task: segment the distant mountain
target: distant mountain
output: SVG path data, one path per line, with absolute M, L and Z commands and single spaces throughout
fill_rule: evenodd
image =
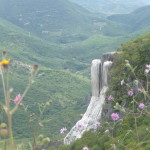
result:
M 102 20 L 98 18 L 91 16 L 91 14 L 85 9 L 81 7 L 66 0 L 13 0 L 0 0 L 0 16 L 16 25 L 17 25 L 23 28 L 36 35 L 48 40 L 55 41 L 55 38 L 60 40 L 59 42 L 65 43 L 65 38 L 66 39 L 68 39 L 66 41 L 75 41 L 85 39 L 87 38 L 87 34 L 91 33 L 96 30 L 96 27 L 95 22 L 98 22 Z
M 99 12 L 109 15 L 113 14 L 128 13 L 132 11 L 137 8 L 142 7 L 142 6 L 150 4 L 150 1 L 148 0 L 69 0 L 80 5 L 86 8 L 91 11 L 95 12 Z
M 148 26 L 150 26 L 150 5 L 142 7 L 138 9 L 137 9 L 131 13 L 130 14 L 114 15 L 108 17 L 107 19 L 108 19 L 114 22 L 121 23 L 128 26 L 129 27 L 130 27 L 132 32 L 135 31 L 139 30 Z

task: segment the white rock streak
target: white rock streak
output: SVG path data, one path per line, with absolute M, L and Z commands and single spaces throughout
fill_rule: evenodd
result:
M 90 103 L 86 111 L 81 120 L 79 120 L 76 124 L 70 131 L 64 139 L 64 144 L 69 144 L 79 138 L 81 138 L 84 132 L 95 128 L 95 124 L 101 117 L 103 104 L 105 103 L 105 94 L 107 90 L 108 86 L 107 79 L 108 81 L 108 70 L 110 69 L 112 62 L 113 61 L 107 61 L 112 59 L 109 58 L 112 58 L 112 53 L 106 53 L 111 57 L 106 57 L 106 55 L 104 55 L 105 57 L 101 59 L 103 60 L 97 59 L 92 61 L 91 72 L 92 93 L 92 95 Z

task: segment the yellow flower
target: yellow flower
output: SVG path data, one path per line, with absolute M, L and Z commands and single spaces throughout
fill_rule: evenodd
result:
M 9 64 L 10 60 L 11 59 L 5 60 L 7 59 L 2 59 L 4 60 L 0 62 L 0 66 L 4 66 L 8 64 Z

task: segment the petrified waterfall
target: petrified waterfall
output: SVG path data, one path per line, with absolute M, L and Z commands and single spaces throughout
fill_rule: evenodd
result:
M 91 70 L 91 75 L 92 91 L 92 95 L 90 103 L 86 111 L 81 120 L 78 121 L 75 125 L 70 131 L 64 139 L 64 144 L 69 144 L 75 140 L 82 137 L 83 133 L 91 129 L 95 129 L 96 128 L 95 124 L 101 117 L 103 104 L 105 103 L 105 94 L 107 90 L 108 86 L 107 79 L 108 81 L 108 71 L 112 63 L 114 53 L 107 53 L 103 55 L 101 61 L 100 59 L 96 59 L 92 61 Z

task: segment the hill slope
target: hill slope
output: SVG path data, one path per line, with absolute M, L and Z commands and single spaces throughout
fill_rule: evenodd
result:
M 133 10 L 146 5 L 150 4 L 150 1 L 148 0 L 124 0 L 126 1 L 122 0 L 69 0 L 80 5 L 88 9 L 93 12 L 97 12 L 102 13 L 109 15 L 114 14 L 119 14 L 132 12 Z
M 100 127 L 98 127 L 96 131 L 90 131 L 84 134 L 82 138 L 77 140 L 73 143 L 69 145 L 63 145 L 58 149 L 63 150 L 76 150 L 83 149 L 83 147 L 87 147 L 93 150 L 110 150 L 113 148 L 119 150 L 126 150 L 128 149 L 133 150 L 137 149 L 142 150 L 150 150 L 150 134 L 147 133 L 150 129 L 150 114 L 149 116 L 150 108 L 149 99 L 150 88 L 150 84 L 146 83 L 150 80 L 150 71 L 147 75 L 144 73 L 146 66 L 150 64 L 150 33 L 147 34 L 136 39 L 128 42 L 122 45 L 119 50 L 119 56 L 117 53 L 114 58 L 114 62 L 111 70 L 109 75 L 111 76 L 109 87 L 109 93 L 106 94 L 113 96 L 113 100 L 107 100 L 106 98 L 106 102 L 109 106 L 108 108 L 110 111 L 110 105 L 113 109 L 113 112 L 115 112 L 115 116 L 118 113 L 120 118 L 115 120 L 111 115 L 110 118 L 111 119 L 101 118 L 100 123 Z M 134 94 L 129 96 L 128 90 L 132 90 Z M 141 86 L 142 91 L 137 91 L 139 86 Z M 144 108 L 140 108 L 140 104 L 144 104 Z M 121 86 L 120 82 L 124 79 L 124 82 Z M 104 109 L 104 114 L 106 114 L 108 110 Z M 128 59 L 129 63 L 126 63 Z M 133 67 L 131 71 L 131 66 Z M 133 75 L 133 70 L 135 71 Z
M 90 88 L 89 79 L 88 79 L 77 74 L 74 74 L 69 71 L 69 67 L 68 65 L 65 71 L 64 67 L 66 63 L 67 65 L 71 60 L 64 55 L 61 54 L 64 53 L 59 51 L 61 47 L 55 44 L 51 44 L 36 37 L 28 34 L 29 33 L 20 28 L 0 18 L 0 49 L 1 53 L 3 49 L 7 50 L 8 54 L 7 58 L 11 58 L 13 66 L 10 72 L 10 84 L 14 90 L 12 98 L 14 98 L 18 93 L 22 93 L 25 88 L 27 84 L 29 72 L 28 67 L 22 67 L 37 63 L 40 66 L 38 76 L 33 86 L 26 97 L 23 102 L 27 105 L 29 105 L 29 114 L 33 113 L 37 113 L 39 115 L 38 107 L 38 103 L 43 103 L 49 100 L 53 100 L 52 105 L 44 114 L 45 119 L 44 126 L 47 126 L 39 132 L 47 134 L 52 137 L 59 134 L 58 133 L 63 124 L 67 126 L 68 120 L 72 125 L 78 118 L 80 113 L 84 110 L 88 103 L 85 98 L 90 92 Z M 29 119 L 27 114 L 23 112 L 22 108 L 15 114 L 14 121 L 14 130 L 15 136 L 27 137 L 31 136 L 27 123 Z M 2 87 L 0 87 L 0 99 L 3 99 Z M 70 115 L 67 113 L 70 112 L 71 117 L 65 117 Z M 20 119 L 24 117 L 24 120 Z M 46 121 L 50 119 L 52 121 Z M 48 129 L 49 133 L 46 132 Z M 24 126 L 21 125 L 24 123 Z M 74 66 L 70 66 L 74 68 Z M 54 124 L 57 123 L 57 125 Z
M 150 5 L 148 6 L 142 7 L 138 9 L 137 9 L 131 13 L 130 14 L 116 15 L 109 16 L 107 19 L 109 19 L 109 20 L 124 24 L 130 27 L 132 31 L 132 32 L 147 27 L 145 26 L 150 26 Z
M 96 29 L 94 23 L 95 22 L 99 21 L 99 18 L 93 17 L 91 15 L 88 11 L 83 8 L 72 3 L 66 0 L 44 0 L 46 1 L 40 0 L 21 0 L 23 1 L 17 0 L 1 0 L 0 3 L 0 16 L 16 25 L 17 25 L 35 34 L 36 35 L 48 40 L 55 41 L 63 42 L 63 41 L 66 36 L 69 42 L 69 38 L 71 42 L 71 38 L 74 40 L 80 40 L 85 39 L 87 35 L 91 33 Z

